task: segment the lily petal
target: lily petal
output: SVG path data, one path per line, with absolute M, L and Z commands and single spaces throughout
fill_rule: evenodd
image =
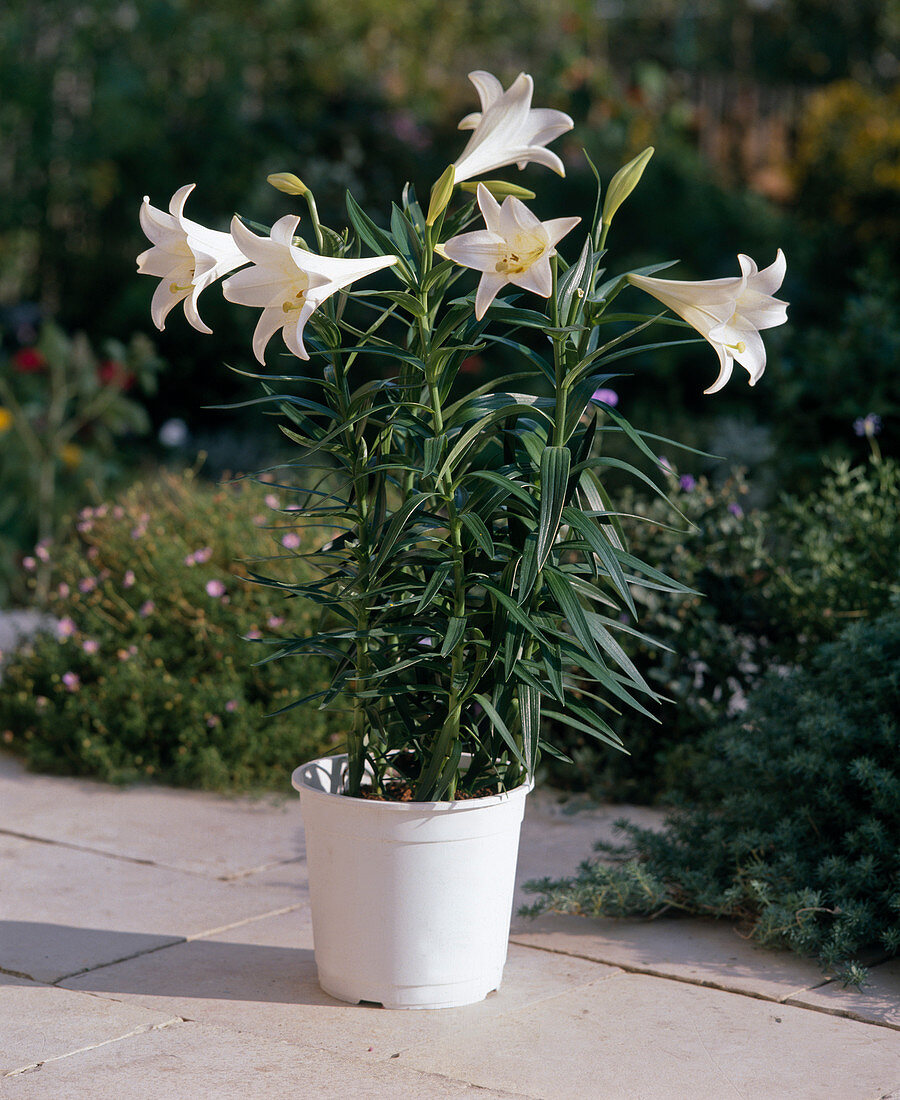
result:
M 521 169 L 530 162 L 541 163 L 564 176 L 564 167 L 558 156 L 543 147 L 548 143 L 574 126 L 572 119 L 563 112 L 551 109 L 532 109 L 533 81 L 529 75 L 521 73 L 505 93 L 496 77 L 484 71 L 479 70 L 468 74 L 481 99 L 482 110 L 466 116 L 459 124 L 461 129 L 473 131 L 460 157 L 454 162 L 455 182 L 459 183 L 502 167 L 515 164 Z
M 741 270 L 740 277 L 696 282 L 668 280 L 632 274 L 627 277 L 631 283 L 656 298 L 698 331 L 716 350 L 720 364 L 719 377 L 704 393 L 714 393 L 723 387 L 731 375 L 733 362 L 737 361 L 748 371 L 751 385 L 755 385 L 766 369 L 766 353 L 760 331 L 780 325 L 787 320 L 787 303 L 772 296 L 780 286 L 786 271 L 786 260 L 780 248 L 773 264 L 761 272 L 751 257 L 741 254 L 738 258 Z

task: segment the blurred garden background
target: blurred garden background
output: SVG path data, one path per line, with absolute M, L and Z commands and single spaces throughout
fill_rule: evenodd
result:
M 121 779 L 148 776 L 223 788 L 282 783 L 299 755 L 278 722 L 261 717 L 316 670 L 250 669 L 247 636 L 302 629 L 303 609 L 279 606 L 240 580 L 272 515 L 283 524 L 286 499 L 255 482 L 222 487 L 230 475 L 270 467 L 286 455 L 273 420 L 213 407 L 256 396 L 255 384 L 227 368 L 253 370 L 249 340 L 256 314 L 228 307 L 212 289 L 202 310 L 215 335 L 201 339 L 176 310 L 161 334 L 149 322 L 152 282 L 135 275 L 135 256 L 148 246 L 137 221 L 143 195 L 163 210 L 176 187 L 196 182 L 188 215 L 222 230 L 236 211 L 265 224 L 294 209 L 294 200 L 266 185 L 267 173 L 293 171 L 314 190 L 324 222 L 342 227 L 347 189 L 377 218 L 411 179 L 422 196 L 463 146 L 456 122 L 478 104 L 466 73 L 487 68 L 508 84 L 523 69 L 535 76 L 535 103 L 568 111 L 577 125 L 557 144 L 568 174 L 564 187 L 538 166 L 508 176 L 536 190 L 540 216 L 589 215 L 596 189 L 583 149 L 605 180 L 647 144 L 657 149 L 640 186 L 620 212 L 609 242 L 613 272 L 663 258 L 682 261 L 674 277 L 704 279 L 734 275 L 738 251 L 767 266 L 781 246 L 788 257 L 789 324 L 767 334 L 768 368 L 753 391 L 740 370 L 721 393 L 706 398 L 717 364 L 705 343 L 634 364 L 614 387 L 630 421 L 718 457 L 672 451 L 669 478 L 653 473 L 691 522 L 690 527 L 622 485 L 623 510 L 652 517 L 631 530 L 642 556 L 705 594 L 703 599 L 648 601 L 642 628 L 660 640 L 653 651 L 634 644 L 632 658 L 675 701 L 655 727 L 633 715 L 619 720 L 630 758 L 575 740 L 567 746 L 577 765 L 551 777 L 608 798 L 666 800 L 691 776 L 704 733 L 738 712 L 767 668 L 797 668 L 847 627 L 887 610 L 897 593 L 900 480 L 895 462 L 900 408 L 900 3 L 887 0 L 836 6 L 826 0 L 634 0 L 440 2 L 436 0 L 262 0 L 250 6 L 231 0 L 7 0 L 0 16 L 0 607 L 39 607 L 64 623 L 7 663 L 0 700 L 0 729 L 7 744 L 41 767 Z M 333 722 L 303 723 L 311 743 L 339 738 Z M 487 381 L 504 366 L 475 357 L 466 372 Z M 268 542 L 284 554 L 280 528 Z

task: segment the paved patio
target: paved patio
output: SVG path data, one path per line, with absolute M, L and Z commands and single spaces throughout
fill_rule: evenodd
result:
M 432 1012 L 396 1012 L 335 1002 L 317 987 L 308 907 L 302 823 L 296 798 L 250 800 L 155 788 L 117 790 L 91 782 L 31 776 L 9 757 L 0 756 L 0 1092 L 12 1098 L 116 1100 L 313 1097 L 504 1098 L 719 1100 L 726 1098 L 877 1100 L 900 1097 L 900 962 L 879 965 L 862 994 L 827 981 L 813 962 L 756 948 L 727 924 L 681 919 L 654 922 L 515 918 L 503 988 L 477 1006 Z M 572 871 L 623 810 L 558 803 L 551 793 L 533 794 L 522 835 L 519 880 Z M 636 808 L 630 814 L 652 824 L 659 816 Z

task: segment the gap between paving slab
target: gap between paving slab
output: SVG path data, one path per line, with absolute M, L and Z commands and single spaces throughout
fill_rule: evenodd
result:
M 871 967 L 873 990 L 844 991 L 838 980 L 820 973 L 815 963 L 788 953 L 760 947 L 738 936 L 733 927 L 709 920 L 673 919 L 666 925 L 655 922 L 557 916 L 543 919 L 544 932 L 511 935 L 511 943 L 536 950 L 603 963 L 629 973 L 695 986 L 840 1017 L 879 1027 L 900 1031 L 900 963 L 886 963 L 883 976 L 879 975 L 880 966 Z M 696 939 L 709 951 L 706 959 L 683 964 L 677 957 L 686 940 Z M 670 959 L 655 964 L 635 961 L 640 951 L 664 950 Z M 718 976 L 713 973 L 726 959 L 744 966 L 744 972 L 729 976 Z M 809 981 L 798 986 L 805 975 Z M 567 945 L 566 935 L 574 942 Z

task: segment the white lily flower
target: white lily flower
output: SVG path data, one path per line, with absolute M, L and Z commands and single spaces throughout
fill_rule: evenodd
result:
M 521 73 L 505 93 L 499 80 L 487 71 L 474 71 L 468 75 L 479 94 L 482 110 L 466 116 L 459 124 L 459 129 L 474 131 L 461 155 L 454 164 L 454 179 L 456 183 L 514 163 L 521 169 L 531 161 L 543 164 L 564 177 L 565 171 L 560 157 L 543 147 L 575 125 L 566 113 L 552 109 L 532 109 L 533 81 L 530 75 Z
M 555 244 L 580 222 L 578 217 L 560 218 L 542 222 L 517 198 L 508 195 L 501 207 L 483 184 L 478 184 L 477 197 L 487 228 L 453 237 L 443 245 L 441 251 L 455 263 L 483 272 L 476 295 L 475 316 L 480 320 L 502 287 L 510 283 L 548 298 L 552 291 L 552 275 L 550 260 L 556 252 Z
M 173 195 L 166 213 L 150 205 L 148 196 L 144 198 L 140 213 L 140 223 L 152 246 L 137 257 L 138 271 L 161 279 L 151 301 L 151 316 L 158 329 L 163 331 L 166 316 L 177 303 L 184 301 L 185 317 L 195 329 L 208 334 L 212 331 L 201 319 L 197 310 L 197 300 L 202 290 L 224 275 L 245 263 L 246 259 L 228 233 L 211 230 L 184 217 L 183 210 L 187 197 L 196 185 L 190 184 L 182 187 Z
M 257 236 L 234 217 L 232 224 L 232 236 L 246 258 L 254 265 L 229 277 L 223 284 L 223 293 L 226 299 L 237 304 L 261 308 L 263 312 L 254 331 L 253 350 L 258 362 L 265 364 L 265 346 L 277 330 L 282 329 L 286 345 L 293 354 L 302 359 L 310 359 L 303 343 L 303 332 L 306 322 L 317 307 L 336 291 L 361 278 L 397 262 L 397 256 L 383 256 L 355 259 L 323 257 L 293 245 L 293 237 L 300 219 L 298 215 L 286 215 L 273 224 L 269 238 Z
M 730 378 L 735 360 L 747 369 L 752 387 L 762 375 L 766 364 L 766 354 L 760 331 L 786 323 L 788 303 L 772 297 L 783 282 L 786 270 L 785 256 L 780 248 L 773 264 L 761 271 L 750 257 L 739 254 L 742 276 L 704 281 L 674 281 L 632 274 L 627 277 L 629 282 L 656 298 L 698 331 L 716 349 L 720 364 L 720 373 L 714 384 L 703 392 L 709 394 L 719 391 Z

